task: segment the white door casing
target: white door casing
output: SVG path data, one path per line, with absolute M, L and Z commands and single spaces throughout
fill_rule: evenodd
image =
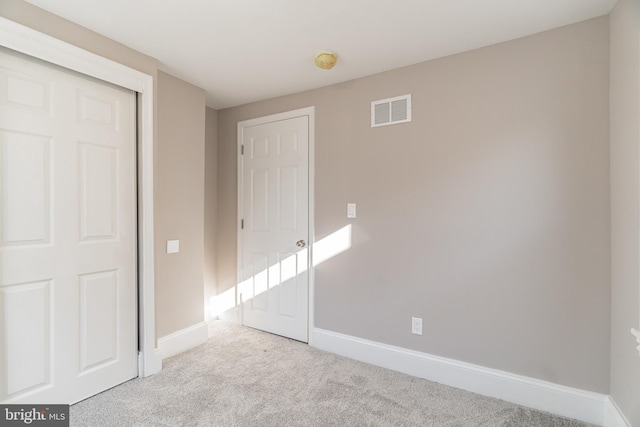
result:
M 74 403 L 137 376 L 136 243 L 136 101 L 134 92 L 85 77 L 2 48 L 0 57 L 0 272 L 0 401 L 16 403 Z
M 312 239 L 310 231 L 310 148 L 313 112 L 310 108 L 238 123 L 239 162 L 238 177 L 239 228 L 238 235 L 238 274 L 239 282 L 238 291 L 241 302 L 242 324 L 305 342 L 309 342 L 310 309 L 310 243 Z
M 154 100 L 153 96 L 154 88 L 153 76 L 128 67 L 7 19 L 0 17 L 0 45 L 31 56 L 137 92 L 139 117 L 138 128 L 138 238 L 138 242 L 139 352 L 138 363 L 140 376 L 149 376 L 161 370 L 162 362 L 156 342 L 155 329 L 154 241 L 153 152 L 154 127 L 153 116 Z

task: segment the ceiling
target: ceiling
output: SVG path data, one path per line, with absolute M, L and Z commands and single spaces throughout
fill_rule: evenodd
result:
M 615 0 L 282 0 L 26 0 L 31 3 L 88 28 L 157 59 L 162 70 L 206 90 L 208 106 L 220 109 L 333 84 L 505 41 L 607 14 L 615 4 Z M 325 48 L 336 52 L 340 60 L 332 71 L 315 68 L 314 55 Z

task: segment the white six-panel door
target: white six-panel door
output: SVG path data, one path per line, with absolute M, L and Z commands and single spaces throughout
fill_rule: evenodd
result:
M 136 251 L 136 100 L 133 92 L 85 77 L 6 50 L 0 50 L 0 403 L 73 403 L 137 376 Z
M 256 125 L 240 126 L 242 150 L 240 186 L 242 228 L 240 232 L 241 243 L 239 292 L 242 299 L 242 318 L 245 325 L 305 342 L 308 338 L 309 255 L 308 250 L 309 228 L 309 116 L 303 116 Z

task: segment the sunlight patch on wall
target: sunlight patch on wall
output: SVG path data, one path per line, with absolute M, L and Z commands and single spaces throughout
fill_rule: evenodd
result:
M 235 293 L 236 289 L 237 288 L 233 287 L 217 295 L 210 298 L 209 310 L 212 320 L 216 318 L 221 314 L 232 308 L 234 308 L 236 304 Z
M 313 265 L 316 266 L 329 259 L 351 248 L 352 242 L 352 226 L 350 224 L 327 236 L 315 243 L 313 247 Z

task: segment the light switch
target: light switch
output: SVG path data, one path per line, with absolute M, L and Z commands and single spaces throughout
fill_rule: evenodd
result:
M 348 203 L 347 206 L 347 218 L 356 218 L 356 204 L 354 203 Z
M 167 252 L 168 254 L 175 253 L 179 253 L 179 240 L 167 240 Z

